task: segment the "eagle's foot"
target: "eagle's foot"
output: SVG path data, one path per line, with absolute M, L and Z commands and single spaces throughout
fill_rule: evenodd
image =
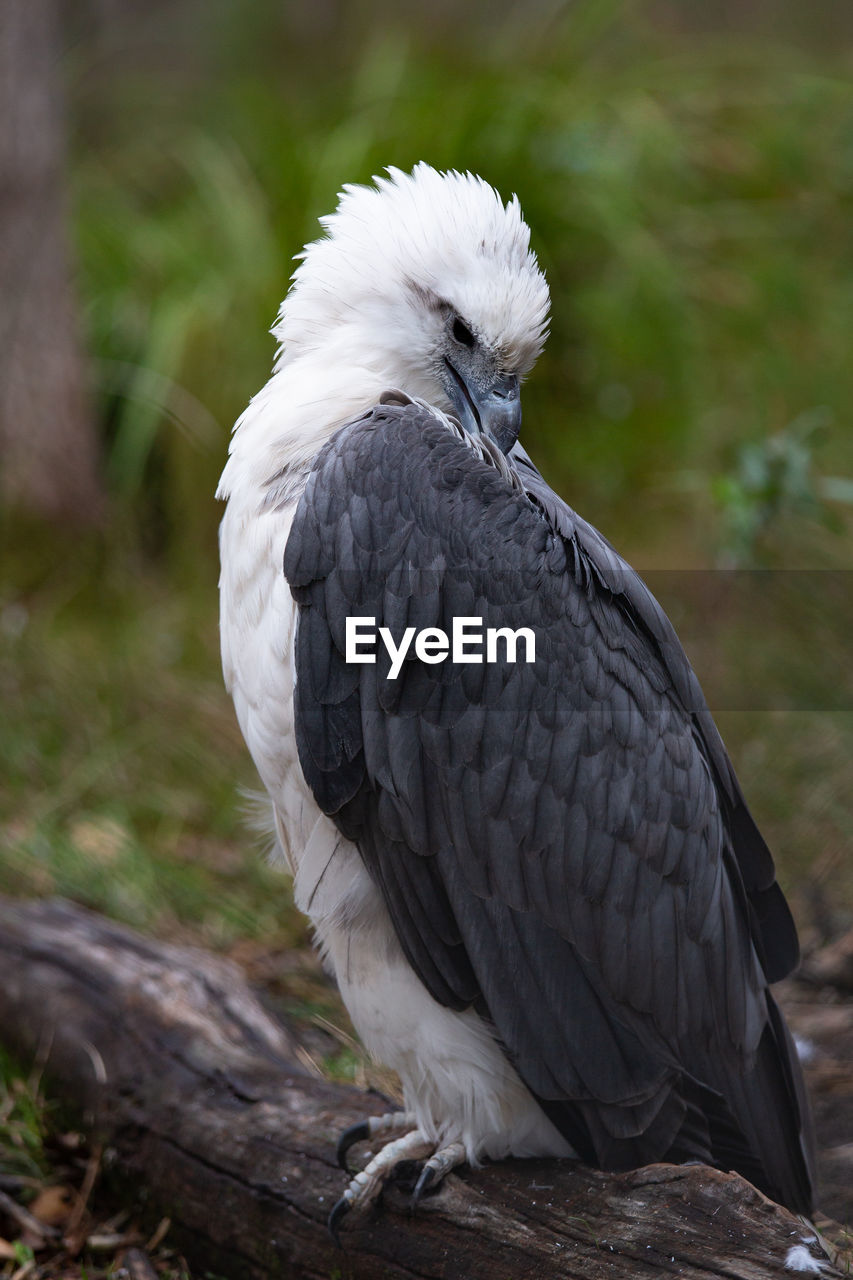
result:
M 435 1143 L 427 1138 L 420 1129 L 415 1128 L 386 1144 L 350 1182 L 339 1201 L 334 1205 L 328 1220 L 328 1228 L 336 1245 L 342 1248 L 338 1230 L 343 1217 L 353 1209 L 364 1209 L 375 1202 L 392 1170 L 399 1162 L 409 1160 L 419 1161 L 435 1154 Z M 361 1126 L 354 1126 L 342 1136 L 341 1143 L 354 1130 L 358 1131 L 349 1144 L 363 1140 Z M 412 1119 L 399 1112 L 399 1123 L 390 1125 L 388 1132 L 403 1126 L 403 1121 Z M 398 1115 L 388 1117 L 379 1117 L 380 1121 L 387 1119 L 397 1121 Z M 348 1147 L 344 1147 L 343 1158 Z
M 350 1172 L 347 1160 L 348 1151 L 355 1145 L 376 1138 L 383 1138 L 396 1133 L 407 1133 L 417 1127 L 416 1116 L 411 1112 L 394 1112 L 379 1116 L 372 1116 L 347 1128 L 340 1136 L 336 1151 L 338 1163 L 346 1172 Z
M 412 1195 L 411 1208 L 415 1209 L 424 1193 L 429 1189 L 437 1187 L 451 1170 L 466 1161 L 466 1153 L 464 1145 L 456 1140 L 434 1152 L 424 1164 Z

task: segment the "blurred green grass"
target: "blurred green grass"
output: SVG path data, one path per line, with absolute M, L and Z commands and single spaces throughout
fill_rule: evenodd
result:
M 109 470 L 116 489 L 129 499 L 144 497 L 146 472 L 182 519 L 170 525 L 168 539 L 210 549 L 211 500 L 228 427 L 271 367 L 269 327 L 286 286 L 292 253 L 318 232 L 316 217 L 332 208 L 343 181 L 364 181 L 390 163 L 407 169 L 418 160 L 479 171 L 506 193 L 518 191 L 555 298 L 552 338 L 526 394 L 526 436 L 531 449 L 570 498 L 637 541 L 659 503 L 675 505 L 691 527 L 690 553 L 704 545 L 719 485 L 681 503 L 668 490 L 684 465 L 704 476 L 738 469 L 739 452 L 818 410 L 828 420 L 819 463 L 831 472 L 851 473 L 849 337 L 853 320 L 853 94 L 849 54 L 809 54 L 764 42 L 697 42 L 652 28 L 643 8 L 605 0 L 582 2 L 459 31 L 452 47 L 393 14 L 357 29 L 349 59 L 328 69 L 280 47 L 281 31 L 266 5 L 253 8 L 254 59 L 208 51 L 207 75 L 191 77 L 189 92 L 148 72 L 143 81 L 104 79 L 83 95 L 75 186 L 84 292 L 109 427 Z M 104 98 L 114 101 L 110 127 L 103 123 Z M 221 39 L 234 32 L 223 18 Z
M 101 547 L 60 546 L 42 532 L 31 536 L 28 556 L 5 563 L 0 592 L 16 599 L 0 611 L 3 657 L 0 667 L 0 693 L 7 715 L 0 739 L 0 848 L 0 888 L 8 892 L 67 895 L 137 926 L 172 936 L 187 931 L 211 946 L 226 947 L 241 939 L 263 937 L 274 945 L 305 944 L 302 922 L 280 907 L 281 876 L 264 859 L 265 840 L 248 829 L 247 801 L 238 788 L 258 785 L 220 680 L 214 582 L 196 591 L 175 589 L 133 556 L 117 564 Z
M 0 890 L 67 894 L 140 926 L 230 948 L 240 936 L 302 946 L 308 937 L 244 822 L 240 788 L 256 784 L 218 673 L 215 488 L 232 423 L 272 366 L 271 326 L 297 252 L 346 181 L 365 181 L 388 164 L 470 168 L 521 199 L 554 298 L 551 341 L 525 392 L 525 442 L 550 482 L 641 568 L 708 569 L 717 564 L 845 571 L 850 567 L 853 373 L 853 57 L 845 41 L 808 51 L 758 36 L 726 40 L 677 30 L 644 5 L 582 0 L 578 4 L 472 15 L 452 30 L 410 9 L 339 11 L 337 29 L 294 27 L 275 4 L 212 6 L 203 30 L 163 32 L 158 51 L 98 57 L 83 39 L 69 50 L 75 237 L 113 517 L 108 530 L 77 541 L 7 518 L 0 581 L 0 680 L 5 716 L 0 738 Z M 696 647 L 700 677 L 750 651 L 756 710 L 727 710 L 720 722 L 789 889 L 818 880 L 848 913 L 853 907 L 849 846 L 853 718 L 844 699 L 813 698 L 814 670 L 828 663 L 807 623 L 781 608 L 760 618 L 735 615 Z M 772 709 L 779 664 L 768 657 L 789 645 L 797 647 L 788 669 L 791 705 Z
M 40 1094 L 37 1080 L 33 1076 L 24 1080 L 4 1050 L 0 1047 L 0 1174 L 35 1179 L 43 1179 L 49 1166 L 42 1148 L 47 1125 L 45 1104 Z

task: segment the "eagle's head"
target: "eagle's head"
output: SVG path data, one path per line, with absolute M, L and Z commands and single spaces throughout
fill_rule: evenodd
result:
M 549 305 L 548 287 L 529 246 L 529 233 L 515 195 L 506 206 L 496 191 L 479 177 L 456 172 L 440 173 L 422 162 L 409 175 L 392 168 L 371 187 L 345 186 L 337 210 L 321 220 L 327 236 L 306 246 L 274 331 L 282 343 L 281 364 L 314 356 L 329 368 L 343 365 L 373 373 L 383 385 L 396 387 L 456 415 L 469 432 L 488 431 L 504 451 L 513 445 L 521 422 L 519 385 L 540 352 L 546 333 Z

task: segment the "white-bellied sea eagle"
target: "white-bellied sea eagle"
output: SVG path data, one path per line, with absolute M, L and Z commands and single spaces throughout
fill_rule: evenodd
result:
M 550 298 L 515 197 L 508 205 L 481 178 L 419 165 L 408 175 L 392 168 L 371 187 L 346 187 L 321 239 L 306 247 L 274 332 L 281 342 L 275 372 L 238 421 L 219 492 L 228 502 L 221 529 L 221 633 L 224 673 L 243 733 L 272 802 L 277 839 L 322 952 L 366 1048 L 400 1075 L 407 1109 L 347 1131 L 339 1155 L 360 1139 L 388 1138 L 333 1210 L 333 1230 L 347 1208 L 369 1204 L 398 1160 L 424 1160 L 416 1196 L 456 1164 L 506 1156 L 571 1156 L 612 1171 L 659 1161 L 699 1161 L 740 1172 L 775 1200 L 804 1213 L 812 1207 L 810 1119 L 797 1056 L 768 986 L 797 963 L 797 936 L 767 848 L 751 817 L 694 673 L 662 608 L 605 539 L 549 488 L 518 443 L 521 383 L 543 346 Z

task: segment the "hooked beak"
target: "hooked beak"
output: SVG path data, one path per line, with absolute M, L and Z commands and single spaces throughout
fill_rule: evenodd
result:
M 504 453 L 508 453 L 518 439 L 522 416 L 519 379 L 516 375 L 499 374 L 483 386 L 473 378 L 465 380 L 456 368 L 444 357 L 450 377 L 447 390 L 463 428 L 473 435 L 487 433 Z

